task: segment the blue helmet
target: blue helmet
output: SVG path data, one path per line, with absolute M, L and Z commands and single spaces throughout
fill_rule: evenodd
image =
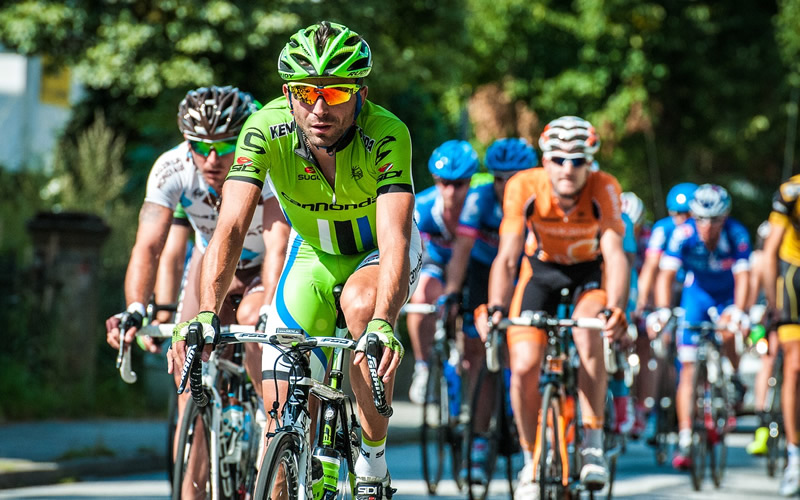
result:
M 433 176 L 444 179 L 451 180 L 465 179 L 470 177 L 477 172 L 479 164 L 478 154 L 474 149 L 467 141 L 457 140 L 450 140 L 445 142 L 433 151 L 428 163 L 429 170 Z
M 691 183 L 681 183 L 672 187 L 667 195 L 666 204 L 668 212 L 686 213 L 690 212 L 689 203 L 693 198 L 698 185 Z
M 514 172 L 534 167 L 537 165 L 538 161 L 537 155 L 533 147 L 526 141 L 520 138 L 503 138 L 495 141 L 490 145 L 485 155 L 484 162 L 488 170 L 493 173 Z

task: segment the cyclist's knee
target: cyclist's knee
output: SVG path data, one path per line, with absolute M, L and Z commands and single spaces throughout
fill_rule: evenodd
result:
M 247 325 L 254 325 L 258 322 L 259 316 L 259 310 L 263 302 L 263 293 L 253 293 L 243 297 L 236 311 L 236 320 L 238 324 Z

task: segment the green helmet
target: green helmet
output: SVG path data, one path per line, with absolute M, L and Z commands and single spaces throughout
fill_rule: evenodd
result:
M 371 52 L 367 43 L 356 33 L 345 26 L 340 24 L 324 21 L 294 33 L 281 52 L 277 69 L 282 79 L 291 81 L 317 77 L 363 78 L 369 74 L 372 64 Z M 318 47 L 318 42 L 324 42 L 324 47 Z

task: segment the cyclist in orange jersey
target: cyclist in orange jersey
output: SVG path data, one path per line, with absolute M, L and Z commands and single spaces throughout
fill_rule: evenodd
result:
M 509 180 L 505 190 L 498 256 L 492 265 L 489 284 L 489 313 L 495 323 L 505 315 L 513 317 L 525 310 L 543 310 L 555 315 L 562 288 L 568 288 L 576 299 L 573 317 L 593 317 L 608 314 L 608 322 L 604 334 L 615 339 L 625 336 L 627 325 L 624 315 L 629 290 L 630 266 L 623 249 L 624 225 L 621 216 L 620 197 L 621 189 L 616 179 L 608 173 L 589 169 L 600 143 L 592 124 L 580 118 L 568 116 L 556 119 L 546 126 L 539 140 L 543 156 L 543 168 L 520 172 Z M 526 463 L 521 474 L 517 498 L 536 498 L 538 491 L 534 481 L 534 465 L 532 459 L 540 400 L 538 384 L 545 339 L 543 331 L 534 328 L 514 327 L 508 329 L 511 375 L 510 392 Z M 608 471 L 603 454 L 603 417 L 607 383 L 601 335 L 582 329 L 574 329 L 574 336 L 581 360 L 578 382 L 584 429 L 580 479 L 589 489 L 601 488 L 608 480 Z M 517 275 L 517 264 L 524 247 L 524 254 L 516 288 L 512 285 Z M 609 271 L 603 279 L 603 264 Z

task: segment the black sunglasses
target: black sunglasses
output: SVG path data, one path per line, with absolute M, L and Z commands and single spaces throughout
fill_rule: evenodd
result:
M 576 168 L 586 166 L 588 163 L 588 159 L 585 157 L 574 157 L 574 158 L 555 156 L 551 156 L 549 159 L 557 164 L 561 166 L 567 161 L 571 162 L 572 166 Z

